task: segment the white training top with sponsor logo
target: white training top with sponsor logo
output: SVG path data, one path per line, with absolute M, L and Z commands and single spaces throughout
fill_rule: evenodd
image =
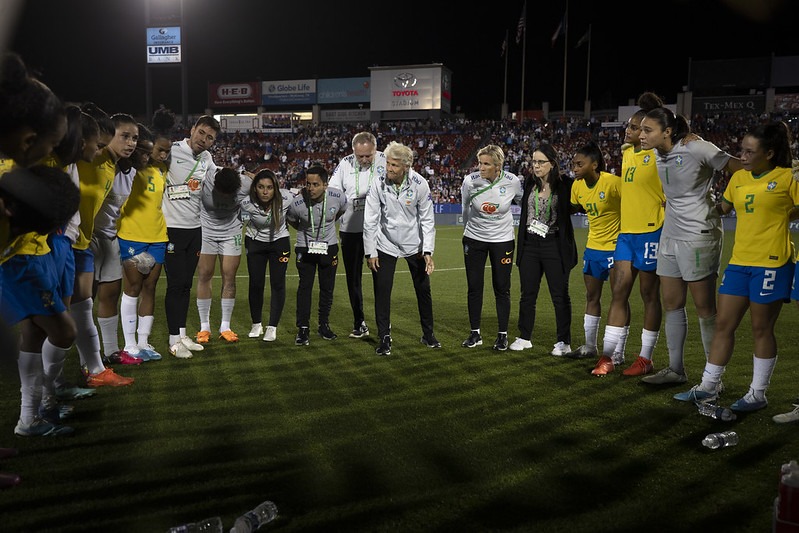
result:
M 511 204 L 515 201 L 519 204 L 523 195 L 523 188 L 521 182 L 517 176 L 511 173 L 503 171 L 493 182 L 481 177 L 480 172 L 476 171 L 464 177 L 461 190 L 464 231 L 464 236 L 473 239 L 485 242 L 507 242 L 515 239 Z
M 661 237 L 687 241 L 717 240 L 722 236 L 721 221 L 710 194 L 714 170 L 724 170 L 731 156 L 710 142 L 703 140 L 694 140 L 685 144 L 679 143 L 668 153 L 664 154 L 656 149 L 656 161 L 658 172 L 666 199 L 665 217 Z
M 310 209 L 306 204 L 302 194 L 298 194 L 291 203 L 286 215 L 288 221 L 297 226 L 296 241 L 296 247 L 308 247 L 308 241 L 325 242 L 329 245 L 338 244 L 338 239 L 335 224 L 341 213 L 346 213 L 348 206 L 344 193 L 338 189 L 327 187 L 323 200 L 312 204 Z
M 173 143 L 162 208 L 167 227 L 186 229 L 200 228 L 200 202 L 201 184 L 207 175 L 215 175 L 217 168 L 210 153 L 206 150 L 195 156 L 188 144 L 188 140 L 184 140 Z
M 409 169 L 409 174 L 398 188 L 383 176 L 372 184 L 367 199 L 364 220 L 364 230 L 363 234 L 365 255 L 370 258 L 378 257 L 378 250 L 394 257 L 406 257 L 425 252 L 433 253 L 435 246 L 435 227 L 434 210 L 428 182 L 417 172 Z
M 376 151 L 372 165 L 361 168 L 354 154 L 350 154 L 342 159 L 329 180 L 329 187 L 337 188 L 345 193 L 349 208 L 339 221 L 341 232 L 359 233 L 363 232 L 363 224 L 365 201 L 372 182 L 385 174 L 386 164 L 386 155 L 380 151 Z
M 242 222 L 239 214 L 241 202 L 249 195 L 251 180 L 248 176 L 240 175 L 241 183 L 239 190 L 232 194 L 226 194 L 214 190 L 215 174 L 208 173 L 202 183 L 201 190 L 200 212 L 199 217 L 202 229 L 203 239 L 226 239 L 242 234 Z
M 244 200 L 241 205 L 241 218 L 244 223 L 246 236 L 254 240 L 262 242 L 273 242 L 279 239 L 289 236 L 289 231 L 287 225 L 286 215 L 290 205 L 294 202 L 295 198 L 289 190 L 284 189 L 280 189 L 279 193 L 282 199 L 282 207 L 279 224 L 275 227 L 272 222 L 272 210 L 266 211 L 259 206 L 252 203 L 249 197 Z

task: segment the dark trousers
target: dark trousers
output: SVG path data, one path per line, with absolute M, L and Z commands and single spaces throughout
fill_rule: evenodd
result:
M 178 335 L 180 328 L 186 327 L 186 323 L 194 275 L 198 264 L 202 241 L 202 228 L 187 229 L 173 228 L 167 228 L 169 242 L 165 256 L 164 268 L 166 272 L 167 286 L 165 293 L 165 310 L 168 328 L 170 335 Z
M 531 340 L 536 316 L 536 303 L 542 278 L 545 274 L 555 312 L 557 335 L 557 340 L 571 345 L 571 325 L 572 309 L 569 291 L 569 272 L 564 272 L 556 235 L 545 238 L 528 237 L 528 241 L 521 251 L 519 270 L 521 290 L 518 325 L 520 338 Z
M 379 335 L 381 339 L 385 336 L 390 334 L 391 324 L 390 319 L 391 297 L 396 267 L 398 258 L 378 251 L 379 267 L 377 271 L 372 271 L 375 300 L 375 317 Z M 416 294 L 418 309 L 423 335 L 429 338 L 433 333 L 433 315 L 430 277 L 425 271 L 425 262 L 422 253 L 405 258 L 409 268 Z
M 285 237 L 273 242 L 264 242 L 245 237 L 246 258 L 249 276 L 249 288 L 248 297 L 252 323 L 260 323 L 262 319 L 266 270 L 268 264 L 269 270 L 271 295 L 270 300 L 270 312 L 268 325 L 277 326 L 280 320 L 286 299 L 286 274 L 290 256 L 290 244 L 289 237 Z
M 295 247 L 296 263 L 299 276 L 299 282 L 297 291 L 296 322 L 297 327 L 309 327 L 313 286 L 318 271 L 319 284 L 318 324 L 329 323 L 329 317 L 332 306 L 338 260 L 337 256 L 338 245 L 328 246 L 328 253 L 324 255 L 307 253 L 307 248 Z
M 363 266 L 365 260 L 365 256 L 363 240 L 363 233 L 340 232 L 339 235 L 342 255 L 342 259 L 345 269 L 349 300 L 352 309 L 355 328 L 359 327 L 364 320 L 362 280 Z
M 515 241 L 511 240 L 506 242 L 485 242 L 463 237 L 464 259 L 467 281 L 467 298 L 470 326 L 472 330 L 480 329 L 484 287 L 484 273 L 486 260 L 490 259 L 493 289 L 495 300 L 498 323 L 498 331 L 507 333 L 510 311 L 510 297 L 511 279 Z

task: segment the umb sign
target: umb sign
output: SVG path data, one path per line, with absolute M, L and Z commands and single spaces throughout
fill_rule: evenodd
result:
M 181 63 L 180 27 L 158 27 L 156 28 L 147 28 L 147 63 Z

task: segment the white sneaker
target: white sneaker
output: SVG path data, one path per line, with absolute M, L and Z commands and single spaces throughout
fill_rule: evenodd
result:
M 516 337 L 513 343 L 510 344 L 509 349 L 515 351 L 520 351 L 526 349 L 532 348 L 532 344 L 531 341 Z
M 791 412 L 780 414 L 773 416 L 773 421 L 777 423 L 791 423 L 799 421 L 799 404 L 794 404 L 795 409 Z
M 256 338 L 261 336 L 262 334 L 263 336 L 263 327 L 261 323 L 256 323 L 258 324 L 253 324 L 250 331 L 248 335 L 248 337 L 252 338 Z
M 181 342 L 179 342 L 170 347 L 170 353 L 177 358 L 182 359 L 187 359 L 193 357 L 192 351 Z
M 192 351 L 203 351 L 204 347 L 201 344 L 197 343 L 187 336 L 182 336 L 180 341 L 186 348 Z
M 276 340 L 276 326 L 267 326 L 266 330 L 263 336 L 263 341 L 271 342 Z
M 554 345 L 551 355 L 556 356 L 563 356 L 572 351 L 570 345 L 560 341 Z

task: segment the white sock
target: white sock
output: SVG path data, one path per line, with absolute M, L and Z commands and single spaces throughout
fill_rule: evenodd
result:
M 97 320 L 102 341 L 103 353 L 106 356 L 110 356 L 114 352 L 119 350 L 118 341 L 118 324 L 119 316 L 115 315 L 111 317 L 98 317 Z
M 182 327 L 180 328 L 179 329 L 179 335 L 181 338 L 187 336 L 187 329 L 186 327 Z
M 181 339 L 181 335 L 170 335 L 169 338 L 169 346 L 171 347 L 178 343 Z
M 613 359 L 620 361 L 624 360 L 624 356 L 626 348 L 627 341 L 629 336 L 629 326 L 624 326 L 623 328 L 615 349 Z
M 31 424 L 38 415 L 38 410 L 42 397 L 43 376 L 42 353 L 20 351 L 18 359 L 18 369 L 21 385 L 20 390 L 21 396 L 20 415 L 20 419 L 23 424 L 27 425 Z
M 49 338 L 46 338 L 43 344 L 42 349 L 41 357 L 43 369 L 43 393 L 47 396 L 55 396 L 56 379 L 62 373 L 67 352 L 72 347 L 62 348 L 58 347 L 51 343 Z
M 221 301 L 222 316 L 220 328 L 220 333 L 231 329 L 230 324 L 234 308 L 235 302 L 235 298 L 222 298 Z
M 600 323 L 600 317 L 586 314 L 584 316 L 584 321 L 585 343 L 588 348 L 596 348 Z
M 91 374 L 96 374 L 105 370 L 100 353 L 100 344 L 98 331 L 93 319 L 93 300 L 89 298 L 71 306 L 69 311 L 76 325 L 76 345 L 80 356 L 81 364 L 85 364 Z
M 706 318 L 699 317 L 700 332 L 706 359 L 709 357 L 712 340 L 714 335 L 716 319 L 717 314 Z
M 753 377 L 750 386 L 754 392 L 756 400 L 761 400 L 765 399 L 765 392 L 768 387 L 777 361 L 777 357 L 766 359 L 757 357 L 753 355 Z
M 708 362 L 705 366 L 700 387 L 702 389 L 708 392 L 712 392 L 715 391 L 725 370 L 725 366 L 716 365 Z
M 149 342 L 149 336 L 151 333 L 154 320 L 154 316 L 152 314 L 147 316 L 138 316 L 139 324 L 137 332 L 138 336 L 138 344 L 141 346 L 147 345 Z
M 659 331 L 654 331 L 642 329 L 641 338 L 641 349 L 639 355 L 649 360 L 652 360 L 654 350 L 656 346 L 659 336 Z
M 122 322 L 122 326 L 126 349 L 137 344 L 136 339 L 137 318 L 138 298 L 123 293 L 121 298 L 120 311 Z
M 622 333 L 623 327 L 621 327 L 606 325 L 603 341 L 603 355 L 612 358 L 614 352 L 619 341 L 619 339 Z
M 210 314 L 211 304 L 212 300 L 210 298 L 206 299 L 201 299 L 197 298 L 196 302 L 199 314 L 200 324 L 200 331 L 210 331 Z
M 687 313 L 685 307 L 665 312 L 665 325 L 666 339 L 669 356 L 669 367 L 674 371 L 678 373 L 684 373 L 684 351 L 687 334 Z

